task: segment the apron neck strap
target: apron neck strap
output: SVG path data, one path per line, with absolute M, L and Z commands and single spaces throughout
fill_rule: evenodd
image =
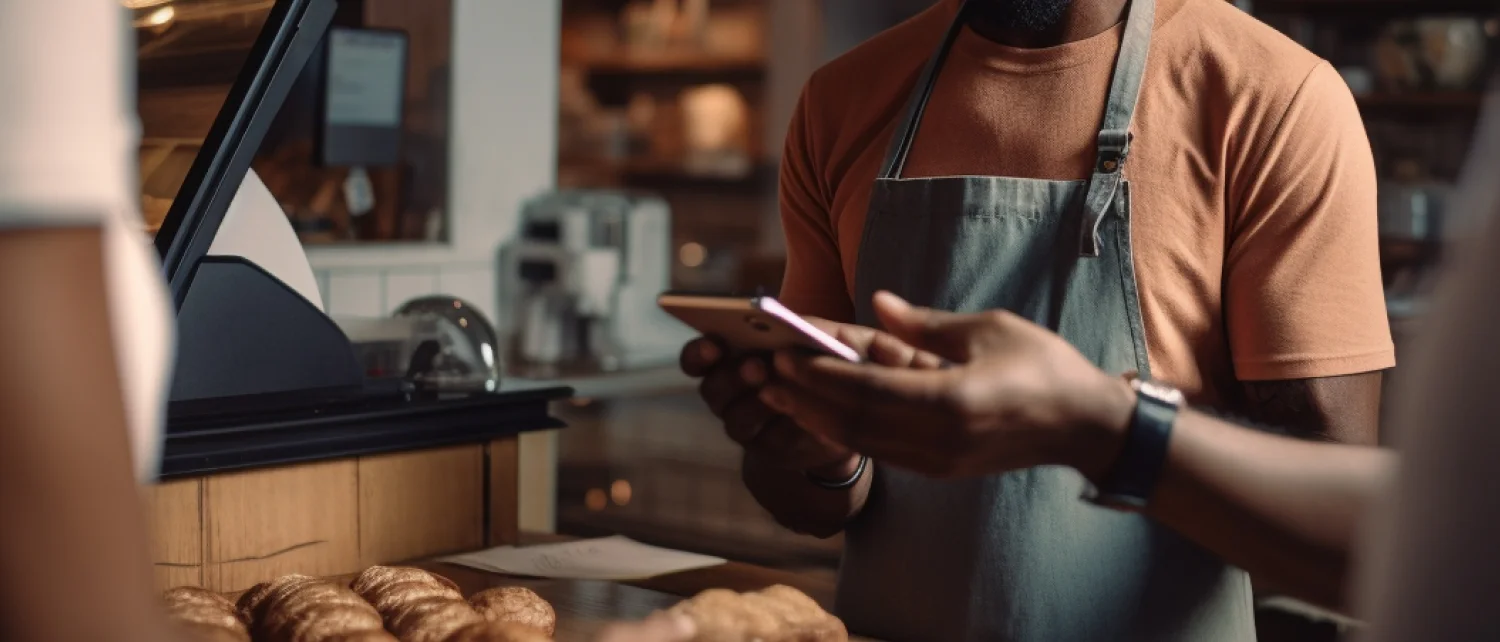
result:
M 1099 231 L 1105 216 L 1122 191 L 1123 176 L 1122 171 L 1129 152 L 1133 136 L 1130 130 L 1147 62 L 1155 16 L 1155 0 L 1132 0 L 1118 57 L 1112 78 L 1107 106 L 1097 141 L 1096 161 L 1085 197 L 1079 240 L 1079 257 L 1100 257 L 1102 241 Z
M 1113 73 L 1104 119 L 1099 135 L 1097 170 L 1113 160 L 1111 167 L 1119 168 L 1127 155 L 1131 136 L 1129 132 L 1144 74 L 1155 17 L 1155 0 L 1131 0 L 1125 30 Z M 967 22 L 970 7 L 974 0 L 965 0 L 934 53 L 923 68 L 910 95 L 900 123 L 888 147 L 880 175 L 883 180 L 900 178 L 926 108 L 948 52 Z
M 1131 0 L 1123 37 L 1112 78 L 1105 114 L 1098 137 L 1096 172 L 1108 166 L 1105 171 L 1118 171 L 1127 156 L 1132 136 L 1130 130 L 1146 66 L 1155 19 L 1155 0 Z
M 889 144 L 880 177 L 890 179 L 899 178 L 904 168 L 905 162 L 915 138 L 924 113 L 947 55 L 965 25 L 971 0 L 966 0 L 950 24 L 936 50 L 924 66 L 910 95 L 900 123 Z

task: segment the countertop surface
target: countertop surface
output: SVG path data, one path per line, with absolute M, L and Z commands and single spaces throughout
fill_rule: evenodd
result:
M 575 397 L 591 399 L 613 399 L 629 397 L 691 392 L 696 389 L 697 381 L 683 374 L 676 363 L 610 372 L 575 373 L 553 378 L 534 378 L 515 376 L 502 381 L 502 391 L 521 391 L 542 388 L 566 387 L 573 389 Z
M 486 572 L 466 567 L 432 561 L 423 561 L 413 564 L 451 578 L 467 596 L 491 587 L 522 586 L 532 589 L 552 603 L 558 615 L 558 626 L 555 638 L 558 642 L 592 642 L 599 631 L 612 621 L 643 619 L 655 611 L 669 607 L 681 600 L 708 588 L 725 588 L 743 592 L 756 590 L 777 584 L 796 587 L 828 608 L 833 600 L 834 584 L 826 579 L 736 562 L 731 562 L 715 567 L 678 573 L 630 583 L 522 578 Z M 523 537 L 523 545 L 567 540 L 553 535 L 528 534 Z M 852 638 L 868 642 L 868 638 Z
M 317 392 L 175 404 L 169 414 L 160 474 L 164 480 L 288 464 L 483 442 L 531 431 L 559 428 L 564 425 L 550 413 L 550 403 L 573 395 L 571 389 L 555 386 L 539 386 L 521 390 L 508 390 L 438 399 L 401 394 L 321 396 Z
M 639 620 L 706 589 L 719 588 L 748 592 L 779 584 L 796 587 L 829 609 L 834 595 L 834 583 L 828 579 L 732 561 L 719 566 L 624 583 L 604 581 L 548 579 L 515 577 L 432 560 L 421 560 L 406 564 L 438 573 L 454 581 L 466 596 L 494 587 L 521 586 L 533 590 L 551 603 L 558 616 L 555 642 L 594 642 L 599 632 L 612 622 Z M 522 535 L 522 545 L 566 541 L 572 538 L 555 535 L 528 533 Z M 870 638 L 850 636 L 854 642 L 876 642 Z M 240 596 L 237 592 L 227 595 L 233 600 Z M 338 579 L 353 580 L 353 574 Z

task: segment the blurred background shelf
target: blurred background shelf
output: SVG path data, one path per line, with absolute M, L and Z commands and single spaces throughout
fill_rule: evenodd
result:
M 697 49 L 621 49 L 607 52 L 591 52 L 564 59 L 564 64 L 579 67 L 592 74 L 651 75 L 694 74 L 748 74 L 759 75 L 765 73 L 767 60 L 758 53 L 727 54 Z
M 744 189 L 755 190 L 763 186 L 768 180 L 774 182 L 778 168 L 769 162 L 750 160 L 748 168 L 727 170 L 697 167 L 684 158 L 644 157 L 621 159 L 582 158 L 574 157 L 559 160 L 559 181 L 565 184 L 598 186 L 606 184 L 643 189 L 670 189 L 680 187 L 709 187 L 729 190 Z
M 1323 14 L 1345 19 L 1383 19 L 1395 16 L 1407 16 L 1446 13 L 1500 13 L 1492 0 L 1253 0 L 1249 3 L 1254 13 L 1284 13 Z

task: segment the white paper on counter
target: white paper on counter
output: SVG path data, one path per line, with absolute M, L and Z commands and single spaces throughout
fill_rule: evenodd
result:
M 615 581 L 638 580 L 678 572 L 715 566 L 725 563 L 726 559 L 672 550 L 643 544 L 622 536 L 523 547 L 505 546 L 442 558 L 439 561 L 505 574 L 547 578 Z

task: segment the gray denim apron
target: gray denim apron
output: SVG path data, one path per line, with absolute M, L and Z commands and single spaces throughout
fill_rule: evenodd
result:
M 893 641 L 1091 642 L 1120 640 L 1214 642 L 1255 640 L 1249 581 L 1243 573 L 1142 516 L 1105 510 L 1081 500 L 1085 479 L 1070 469 L 1047 467 L 972 480 L 935 481 L 878 464 L 868 504 L 848 529 L 835 609 L 855 632 Z M 956 312 L 1004 308 L 1058 332 L 1095 363 L 1110 372 L 1133 370 L 1150 375 L 1130 244 L 1130 191 L 1121 173 L 1154 22 L 1154 0 L 1135 0 L 1130 9 L 1099 138 L 1098 160 L 1089 181 L 1060 181 L 976 176 L 903 179 L 902 170 L 943 59 L 965 20 L 961 12 L 917 83 L 874 188 L 857 264 L 855 298 L 858 323 L 875 325 L 870 296 L 881 289 L 892 291 L 915 303 Z

